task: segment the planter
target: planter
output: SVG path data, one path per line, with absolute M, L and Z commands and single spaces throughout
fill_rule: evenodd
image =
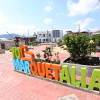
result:
M 86 67 L 86 75 L 87 77 L 91 77 L 93 70 L 94 69 L 100 69 L 100 65 L 97 66 L 87 65 L 76 64 L 70 63 L 65 63 L 66 59 L 60 63 L 62 64 L 60 65 L 67 65 L 69 68 L 70 73 L 71 72 L 71 68 L 72 66 L 76 66 L 76 75 L 82 76 L 81 75 L 81 67 Z
M 62 44 L 57 44 L 58 47 L 62 46 Z
M 49 63 L 56 64 L 60 64 L 60 62 L 58 63 L 54 61 L 50 60 L 50 62 L 48 62 L 44 59 L 36 59 L 33 61 L 40 62 L 44 63 L 42 62 L 46 63 L 44 62 Z

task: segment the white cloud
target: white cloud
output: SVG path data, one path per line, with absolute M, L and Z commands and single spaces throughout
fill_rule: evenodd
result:
M 81 31 L 85 31 L 86 30 L 87 32 L 89 24 L 94 21 L 96 20 L 91 18 L 87 18 L 83 20 L 79 20 L 75 23 L 78 25 L 80 25 L 80 29 Z M 75 29 L 78 30 L 78 29 L 79 28 Z
M 38 29 L 34 27 L 36 26 L 32 25 L 28 26 L 23 25 L 9 24 L 8 23 L 8 18 L 6 17 L 5 16 L 0 10 L 0 34 L 4 34 L 8 32 L 11 33 L 16 33 L 21 35 L 25 34 L 23 35 L 28 35 L 28 29 L 30 33 L 30 36 L 33 35 L 34 31 Z
M 2 24 L 4 25 L 0 24 L 0 33 L 5 34 L 7 32 L 12 33 L 16 33 L 21 35 L 25 34 L 23 35 L 27 35 L 28 33 L 28 29 L 31 36 L 32 34 L 33 36 L 33 30 L 34 32 L 35 26 L 34 25 L 28 26 L 21 25 L 11 24 Z
M 51 24 L 52 23 L 52 19 L 50 18 L 46 18 L 44 21 L 45 24 Z
M 69 10 L 69 14 L 67 15 L 71 16 L 78 15 L 83 15 L 89 13 L 89 12 L 94 11 L 98 9 L 100 9 L 100 6 L 96 4 L 99 4 L 99 0 L 79 0 L 77 3 L 73 2 L 71 1 L 73 0 L 68 0 L 67 2 L 67 6 Z
M 0 10 L 0 24 L 4 24 L 7 20 L 8 22 L 8 18 L 4 16 L 4 15 Z
M 47 6 L 43 9 L 45 9 L 45 11 L 49 12 L 53 9 L 52 8 L 51 6 Z

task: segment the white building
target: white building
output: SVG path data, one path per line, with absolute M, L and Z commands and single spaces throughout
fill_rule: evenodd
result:
M 40 42 L 58 42 L 59 38 L 60 39 L 62 40 L 63 36 L 63 31 L 61 30 L 54 30 L 50 31 L 38 31 L 37 34 L 37 41 Z
M 51 37 L 52 31 L 38 31 L 37 34 L 37 41 L 40 42 L 51 42 Z
M 52 30 L 52 42 L 58 42 L 59 39 L 61 39 L 62 41 L 63 37 L 63 31 L 61 30 Z

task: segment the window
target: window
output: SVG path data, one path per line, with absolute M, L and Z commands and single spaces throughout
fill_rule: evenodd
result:
M 53 37 L 60 37 L 60 31 L 58 30 L 53 30 Z
M 49 37 L 51 37 L 51 34 L 49 34 Z
M 60 31 L 58 29 L 56 32 L 56 37 L 60 37 Z
M 5 43 L 1 43 L 1 49 L 5 49 Z
M 45 34 L 43 34 L 43 37 L 45 37 Z
M 56 37 L 56 32 L 57 31 L 53 30 L 53 37 Z

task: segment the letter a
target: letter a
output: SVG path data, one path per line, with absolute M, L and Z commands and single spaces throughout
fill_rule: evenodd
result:
M 94 69 L 93 72 L 90 83 L 88 89 L 93 90 L 94 86 L 95 87 L 99 88 L 99 92 L 100 90 L 100 69 Z M 96 81 L 96 78 L 98 78 L 98 83 L 94 82 Z
M 60 82 L 63 82 L 63 80 L 66 80 L 69 85 L 70 83 L 70 75 L 68 66 L 65 65 L 63 66 L 62 67 L 60 78 Z

